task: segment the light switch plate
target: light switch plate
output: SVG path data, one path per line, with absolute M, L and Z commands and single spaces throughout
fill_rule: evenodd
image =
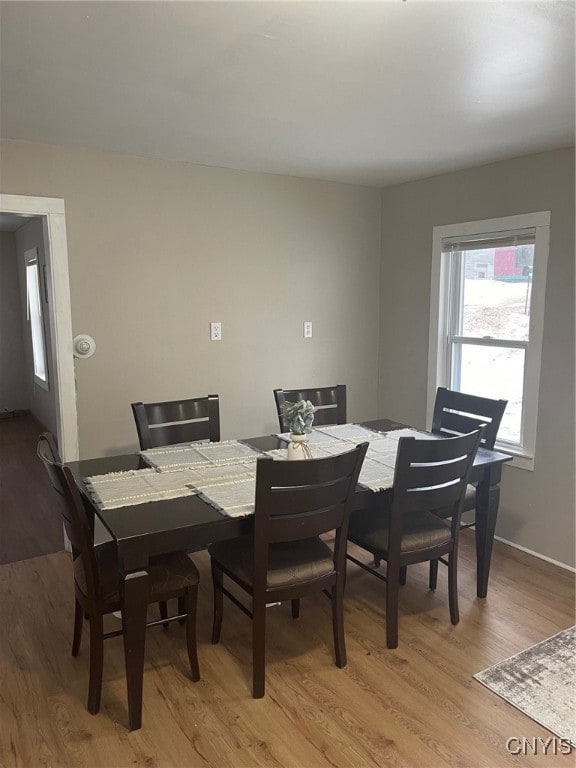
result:
M 313 334 L 312 327 L 312 321 L 304 321 L 303 326 L 303 334 L 304 338 L 312 338 Z

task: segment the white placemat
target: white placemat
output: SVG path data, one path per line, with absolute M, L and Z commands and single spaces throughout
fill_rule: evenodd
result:
M 418 439 L 435 440 L 444 438 L 439 435 L 411 428 L 402 428 L 404 429 L 393 430 L 382 434 L 388 439 L 397 441 L 402 437 L 414 437 Z
M 184 471 L 176 473 L 161 473 L 151 468 L 134 470 L 84 478 L 85 484 L 95 502 L 100 509 L 110 509 L 185 496 L 193 495 L 197 492 L 189 486 L 191 479 L 188 472 Z
M 203 464 L 224 463 L 251 459 L 255 461 L 260 452 L 253 448 L 238 441 L 222 441 L 224 442 L 212 443 L 206 442 L 185 444 L 142 451 L 141 454 L 150 465 L 160 470 L 164 470 L 173 467 L 191 467 Z
M 394 465 L 388 466 L 378 461 L 365 457 L 358 480 L 359 484 L 375 492 L 392 488 L 394 479 L 395 470 Z
M 201 484 L 196 486 L 199 493 L 199 497 L 224 514 L 231 517 L 238 517 L 253 514 L 255 507 L 255 493 L 256 481 L 255 473 L 251 476 L 237 477 L 228 482 Z
M 351 423 L 347 424 L 337 425 L 322 427 L 317 427 L 318 431 L 330 437 L 349 442 L 353 442 L 357 444 L 361 442 L 370 441 L 376 438 L 380 433 L 360 425 Z
M 402 437 L 414 437 L 418 439 L 442 439 L 435 435 L 410 428 L 406 428 L 385 433 L 377 432 L 355 424 L 317 428 L 310 434 L 310 438 L 320 435 L 319 439 L 308 439 L 308 445 L 313 458 L 321 458 L 350 450 L 360 442 L 369 441 L 369 446 L 359 478 L 359 484 L 375 492 L 392 488 L 399 440 Z M 287 449 L 276 449 L 267 452 L 273 459 L 287 460 Z M 330 439 L 325 442 L 324 437 Z

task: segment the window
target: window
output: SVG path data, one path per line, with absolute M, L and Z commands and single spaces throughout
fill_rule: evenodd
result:
M 43 388 L 48 389 L 48 377 L 46 355 L 46 348 L 43 319 L 39 269 L 37 249 L 33 248 L 24 253 L 26 280 L 27 304 L 27 313 L 30 326 L 32 346 L 34 371 L 34 380 Z
M 539 380 L 550 213 L 543 212 L 434 228 L 428 392 L 428 414 L 430 422 L 437 387 L 442 386 L 468 393 L 508 401 L 498 436 L 497 447 L 515 456 L 515 465 L 531 469 L 534 464 Z

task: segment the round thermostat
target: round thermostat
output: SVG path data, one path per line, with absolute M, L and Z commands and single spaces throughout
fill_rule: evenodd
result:
M 78 335 L 74 338 L 73 343 L 74 356 L 78 358 L 86 358 L 90 357 L 94 354 L 96 347 L 95 341 L 91 336 L 82 334 L 83 335 Z

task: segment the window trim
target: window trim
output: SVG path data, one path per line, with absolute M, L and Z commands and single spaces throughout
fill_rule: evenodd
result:
M 449 304 L 449 254 L 442 254 L 442 244 L 445 237 L 467 237 L 489 233 L 535 227 L 534 269 L 532 279 L 532 292 L 530 318 L 530 339 L 526 351 L 523 402 L 524 415 L 523 424 L 523 444 L 521 450 L 513 449 L 509 444 L 496 440 L 496 449 L 513 455 L 512 466 L 530 470 L 534 470 L 537 428 L 540 376 L 548 256 L 549 250 L 550 210 L 504 217 L 438 226 L 433 228 L 428 373 L 427 402 L 427 425 L 431 426 L 437 386 L 449 386 L 449 353 L 447 339 Z

